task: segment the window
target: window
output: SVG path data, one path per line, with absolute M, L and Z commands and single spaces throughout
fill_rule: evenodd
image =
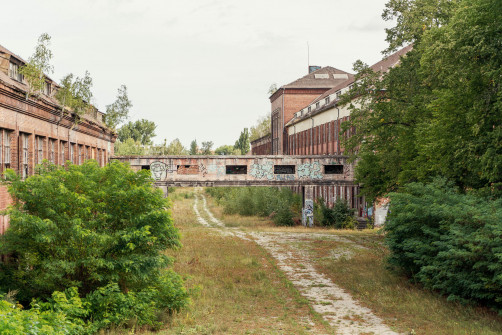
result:
M 29 149 L 28 151 L 29 145 L 29 136 L 30 135 L 22 133 L 24 134 L 21 134 L 22 148 L 22 177 L 23 179 L 27 178 L 27 177 L 29 173 L 28 169 L 29 155 Z
M 317 102 L 316 105 L 316 109 L 319 109 L 320 107 L 320 102 Z
M 44 82 L 43 93 L 48 96 L 50 96 L 51 92 L 51 85 L 48 81 Z
M 344 166 L 340 164 L 337 164 L 333 165 L 324 165 L 325 173 L 326 174 L 343 174 L 343 172 Z
M 295 165 L 274 165 L 274 174 L 295 174 Z
M 341 93 L 341 91 L 337 91 L 339 92 L 336 92 L 336 98 L 337 100 L 340 99 Z
M 11 132 L 7 130 L 4 130 L 3 133 L 4 133 L 3 138 L 3 150 L 4 148 L 3 154 L 4 152 L 3 158 L 3 162 L 5 166 L 5 168 L 10 168 L 11 160 L 11 150 L 10 146 L 11 136 Z
M 43 159 L 43 138 L 39 136 L 37 138 L 37 164 L 41 164 Z
M 23 75 L 19 73 L 19 65 L 11 62 L 9 68 L 9 75 L 11 78 L 21 82 L 23 81 Z
M 65 164 L 65 148 L 66 142 L 61 141 L 60 144 L 60 164 L 63 165 Z
M 75 159 L 74 154 L 75 154 L 74 150 L 75 144 L 70 144 L 70 160 L 73 165 L 75 163 Z
M 82 164 L 83 160 L 83 155 L 84 155 L 83 151 L 83 147 L 82 145 L 78 145 L 78 153 L 77 151 L 78 159 L 78 163 L 79 165 Z
M 325 98 L 325 104 L 329 104 L 330 100 L 330 97 L 329 96 Z
M 54 164 L 55 164 L 55 140 L 51 139 L 49 139 L 49 161 Z
M 309 105 L 308 109 L 308 113 L 312 112 L 311 111 L 311 107 Z
M 226 173 L 227 175 L 232 174 L 247 174 L 247 165 L 226 165 Z

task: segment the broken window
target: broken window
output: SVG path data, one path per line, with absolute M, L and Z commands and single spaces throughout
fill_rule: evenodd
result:
M 295 165 L 274 165 L 274 174 L 295 174 Z
M 343 174 L 343 170 L 344 166 L 340 164 L 335 164 L 337 165 L 324 165 L 325 172 L 323 173 L 328 174 Z
M 247 165 L 226 165 L 226 174 L 247 174 Z

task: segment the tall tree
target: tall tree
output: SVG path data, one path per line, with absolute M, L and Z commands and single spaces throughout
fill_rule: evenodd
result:
M 116 101 L 111 104 L 106 106 L 105 122 L 107 126 L 115 130 L 117 126 L 126 120 L 129 116 L 129 112 L 132 106 L 132 102 L 128 99 L 127 88 L 124 84 L 118 90 Z
M 143 145 L 147 145 L 152 144 L 152 139 L 155 135 L 156 126 L 154 122 L 145 119 L 141 119 L 134 122 L 129 122 L 121 127 L 118 131 L 118 139 L 123 142 L 129 138 L 133 138 L 134 140 L 139 142 Z
M 239 149 L 242 155 L 244 155 L 248 153 L 250 148 L 250 145 L 248 128 L 244 128 L 240 135 L 238 140 L 235 143 L 234 148 Z
M 353 90 L 343 101 L 351 104 L 351 120 L 343 126 L 345 131 L 354 126 L 358 131 L 344 143 L 352 151 L 354 159 L 358 159 L 356 178 L 362 184 L 363 192 L 371 198 L 396 190 L 402 185 L 414 181 L 427 181 L 433 176 L 444 176 L 451 180 L 463 190 L 479 190 L 493 196 L 502 196 L 502 95 L 501 91 L 502 59 L 499 40 L 502 17 L 502 4 L 496 0 L 468 0 L 447 2 L 437 1 L 439 8 L 444 5 L 448 10 L 437 12 L 438 18 L 431 19 L 429 10 L 420 11 L 421 0 L 411 1 L 390 1 L 388 5 L 408 4 L 405 10 L 397 11 L 397 27 L 388 38 L 397 43 L 399 35 L 414 40 L 413 50 L 401 59 L 400 65 L 391 69 L 386 75 L 379 74 L 360 64 L 355 68 L 359 71 Z M 419 22 L 440 22 L 440 24 L 424 24 L 421 32 L 416 28 Z
M 170 143 L 167 147 L 166 154 L 169 155 L 186 155 L 187 153 L 187 151 L 178 138 L 177 138 L 170 142 Z
M 189 154 L 192 155 L 197 155 L 198 153 L 198 148 L 197 141 L 195 139 L 191 142 L 190 147 L 190 149 Z
M 38 43 L 35 49 L 35 53 L 30 57 L 25 65 L 21 67 L 19 71 L 24 77 L 28 85 L 28 89 L 26 93 L 26 99 L 35 92 L 39 92 L 43 90 L 46 80 L 45 73 L 53 73 L 53 67 L 50 63 L 53 56 L 52 52 L 49 48 L 51 37 L 46 33 L 42 33 L 38 39 Z
M 201 153 L 204 155 L 211 155 L 212 153 L 213 142 L 211 141 L 204 141 L 206 142 L 202 142 Z

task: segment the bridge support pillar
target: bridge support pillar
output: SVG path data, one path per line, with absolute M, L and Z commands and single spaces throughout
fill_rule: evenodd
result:
M 303 206 L 302 213 L 302 224 L 305 226 L 309 227 L 313 227 L 314 223 L 314 209 L 313 190 L 313 186 L 311 185 L 307 185 L 302 187 Z
M 159 187 L 163 192 L 164 198 L 167 198 L 168 196 L 168 186 L 159 186 Z

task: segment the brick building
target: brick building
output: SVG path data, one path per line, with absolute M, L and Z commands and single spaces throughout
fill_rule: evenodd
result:
M 85 159 L 95 159 L 101 165 L 105 165 L 113 154 L 113 144 L 117 136 L 103 124 L 103 114 L 97 110 L 83 116 L 79 123 L 75 123 L 72 115 L 61 115 L 61 109 L 54 95 L 59 86 L 48 77 L 43 92 L 39 92 L 38 96 L 27 98 L 26 92 L 28 87 L 18 69 L 25 63 L 23 59 L 0 45 L 0 174 L 9 168 L 14 170 L 24 178 L 34 173 L 35 166 L 45 159 L 55 164 L 62 165 L 67 161 L 80 165 Z M 11 201 L 5 186 L 0 186 L 0 210 L 5 209 Z M 0 215 L 0 235 L 5 230 L 8 224 L 8 218 Z
M 344 71 L 328 66 L 316 70 L 288 84 L 281 87 L 274 93 L 270 96 L 271 108 L 271 154 L 285 154 L 288 150 L 287 145 L 288 145 L 285 125 L 291 120 L 296 112 L 327 91 L 353 77 L 352 75 Z
M 253 141 L 251 141 L 251 155 L 268 155 L 271 153 L 272 147 L 271 142 L 272 142 L 271 138 L 271 134 L 268 134 L 264 136 Z
M 344 148 L 340 144 L 340 134 L 341 124 L 349 120 L 350 112 L 347 106 L 339 106 L 338 102 L 340 96 L 348 91 L 354 82 L 354 77 L 350 77 L 317 97 L 297 110 L 286 124 L 284 128 L 287 155 L 344 155 Z M 364 199 L 357 196 L 359 192 L 359 185 L 355 184 L 342 187 L 327 187 L 319 186 L 314 188 L 314 198 L 323 197 L 331 206 L 337 198 L 344 198 L 354 208 L 358 208 L 359 216 L 363 216 Z M 413 48 L 409 45 L 371 66 L 374 71 L 384 73 L 399 63 L 401 57 Z M 341 136 L 350 136 L 356 129 L 350 129 Z M 357 104 L 357 99 L 352 103 Z

